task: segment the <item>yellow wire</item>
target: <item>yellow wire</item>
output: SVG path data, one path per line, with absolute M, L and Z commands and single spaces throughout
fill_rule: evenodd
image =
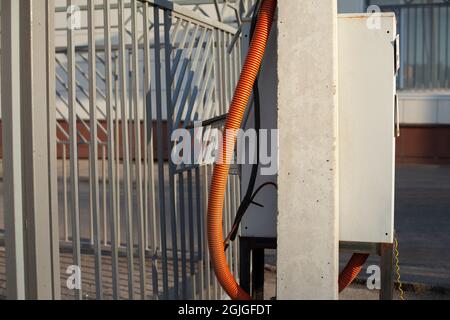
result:
M 395 242 L 394 251 L 395 257 L 396 263 L 395 261 L 396 272 L 397 276 L 398 288 L 400 292 L 400 300 L 405 300 L 402 282 L 401 281 L 400 269 L 399 260 L 399 252 L 398 247 L 399 247 L 397 238 L 395 238 Z

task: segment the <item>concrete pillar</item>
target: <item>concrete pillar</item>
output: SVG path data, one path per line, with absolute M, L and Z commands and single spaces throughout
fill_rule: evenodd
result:
M 277 299 L 338 299 L 338 196 L 337 103 L 337 0 L 283 0 L 278 2 L 278 103 L 279 113 L 278 126 L 280 130 L 279 148 L 278 241 L 278 266 Z

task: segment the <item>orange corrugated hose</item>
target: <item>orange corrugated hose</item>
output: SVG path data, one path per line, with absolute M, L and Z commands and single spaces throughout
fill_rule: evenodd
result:
M 354 254 L 347 265 L 343 270 L 339 276 L 339 292 L 341 292 L 349 286 L 356 278 L 361 271 L 363 266 L 366 262 L 369 256 L 368 254 Z
M 233 156 L 238 131 L 241 127 L 243 119 L 263 58 L 274 17 L 277 4 L 277 0 L 263 0 L 247 57 L 231 104 L 227 121 L 225 125 L 222 144 L 218 160 L 215 165 L 211 185 L 208 207 L 207 227 L 209 250 L 214 271 L 219 282 L 231 299 L 236 300 L 251 300 L 251 296 L 239 286 L 230 270 L 226 259 L 223 234 L 223 207 L 229 172 L 229 165 Z M 339 287 L 341 291 L 351 284 L 359 273 L 367 257 L 364 260 L 363 255 L 354 255 L 347 266 L 339 276 Z
M 215 165 L 212 180 L 208 208 L 207 229 L 210 255 L 213 267 L 218 280 L 231 299 L 236 300 L 251 300 L 251 297 L 237 283 L 231 272 L 227 263 L 224 246 L 222 209 L 223 209 L 225 194 L 229 171 L 229 165 L 233 156 L 237 136 L 237 132 L 241 127 L 245 111 L 262 62 L 274 17 L 277 4 L 277 0 L 263 0 L 260 10 L 252 41 L 249 50 L 230 108 L 226 124 L 224 130 L 224 136 L 219 159 Z

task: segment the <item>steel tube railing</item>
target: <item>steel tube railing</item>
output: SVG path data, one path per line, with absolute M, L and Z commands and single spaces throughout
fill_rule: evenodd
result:
M 53 77 L 55 86 L 57 150 L 55 156 L 58 172 L 58 203 L 60 223 L 59 233 L 62 270 L 69 265 L 81 266 L 81 288 L 69 291 L 62 280 L 63 298 L 129 299 L 220 299 L 223 293 L 212 273 L 205 235 L 207 199 L 212 167 L 203 164 L 183 165 L 181 170 L 170 161 L 170 151 L 175 143 L 169 138 L 175 129 L 185 128 L 190 124 L 226 114 L 240 68 L 240 40 L 229 48 L 237 29 L 198 14 L 182 6 L 163 0 L 103 0 L 89 1 L 79 9 L 87 11 L 87 23 L 80 29 L 54 27 L 60 40 L 54 54 L 56 70 Z M 225 206 L 225 231 L 229 231 L 239 199 L 239 176 L 233 176 L 229 184 Z M 237 272 L 238 246 L 230 248 L 228 258 L 233 270 Z M 95 26 L 95 15 L 103 15 L 103 27 Z M 65 7 L 56 9 L 56 14 L 68 11 Z M 207 128 L 205 137 L 209 137 L 213 131 Z M 67 7 L 76 2 L 68 0 Z

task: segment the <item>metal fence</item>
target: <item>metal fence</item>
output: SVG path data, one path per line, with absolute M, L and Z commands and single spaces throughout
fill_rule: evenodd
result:
M 56 6 L 55 17 L 62 15 L 65 19 L 56 19 L 55 31 L 56 39 L 55 53 L 49 52 L 49 56 L 54 58 L 55 72 L 53 85 L 55 105 L 47 105 L 56 119 L 57 150 L 51 156 L 57 159 L 57 195 L 59 226 L 59 249 L 61 297 L 81 299 L 221 299 L 223 294 L 211 269 L 205 231 L 208 190 L 212 168 L 208 165 L 176 166 L 170 159 L 170 152 L 175 143 L 169 138 L 175 129 L 188 127 L 193 122 L 206 120 L 226 114 L 241 67 L 241 44 L 234 28 L 199 15 L 183 7 L 164 0 L 127 0 L 69 1 L 63 6 Z M 224 232 L 229 230 L 240 199 L 240 180 L 238 175 L 231 175 L 225 204 Z M 72 266 L 80 266 L 82 287 L 74 290 L 66 285 L 70 275 L 67 271 Z M 238 273 L 238 248 L 235 244 L 227 254 L 233 272 Z M 205 128 L 205 135 L 211 134 L 211 128 Z M 70 19 L 66 19 L 66 12 L 72 12 Z M 59 20 L 69 25 L 58 25 Z
M 219 21 L 234 25 L 236 27 L 240 27 L 243 19 L 250 18 L 252 14 L 256 0 L 176 0 L 175 2 L 188 6 L 190 5 L 192 10 L 200 14 L 205 16 L 210 17 Z M 208 10 L 204 7 L 208 5 L 213 6 L 214 10 Z
M 399 76 L 398 88 L 404 90 L 435 90 L 450 89 L 449 71 L 450 67 L 450 3 L 447 1 L 436 1 L 433 3 L 412 3 L 397 5 L 380 5 L 381 11 L 395 12 L 398 22 L 398 28 L 401 39 L 401 72 Z M 377 1 L 370 1 L 371 4 L 377 4 Z

